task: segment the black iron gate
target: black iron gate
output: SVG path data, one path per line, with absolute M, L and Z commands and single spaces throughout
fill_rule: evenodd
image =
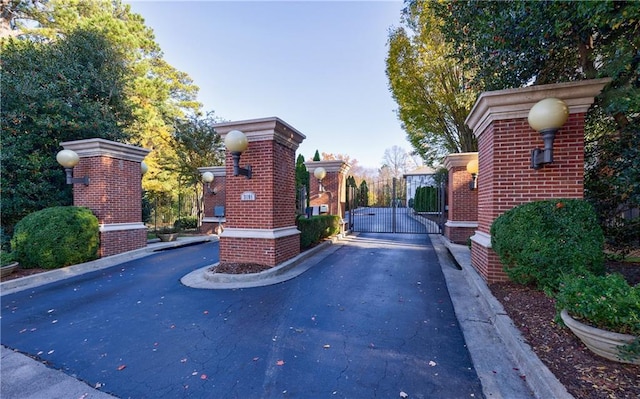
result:
M 423 188 L 411 187 L 407 188 L 406 179 L 393 178 L 377 182 L 361 184 L 357 187 L 347 187 L 346 218 L 352 231 L 359 232 L 396 233 L 441 234 L 446 221 L 445 190 L 444 183 L 436 187 Z M 422 193 L 420 203 L 416 203 L 415 195 L 418 190 Z

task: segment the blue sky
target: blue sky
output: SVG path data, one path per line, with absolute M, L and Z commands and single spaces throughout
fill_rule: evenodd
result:
M 307 137 L 298 150 L 308 161 L 316 151 L 347 154 L 362 166 L 376 169 L 380 166 L 386 149 L 396 145 L 410 152 L 411 148 L 394 111 L 397 107 L 390 94 L 385 73 L 388 28 L 399 25 L 402 1 L 232 1 L 126 0 L 134 12 L 141 15 L 153 31 L 168 63 L 189 75 L 200 88 L 198 100 L 203 103 L 205 109 L 226 120 L 240 120 L 276 116 L 295 127 Z

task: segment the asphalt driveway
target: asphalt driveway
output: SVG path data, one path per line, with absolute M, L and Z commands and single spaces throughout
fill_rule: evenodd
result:
M 363 234 L 350 240 L 305 273 L 289 281 L 265 287 L 227 290 L 203 290 L 186 287 L 179 282 L 183 275 L 217 261 L 218 243 L 207 243 L 169 250 L 102 270 L 2 297 L 1 344 L 38 358 L 100 390 L 122 398 L 398 398 L 404 393 L 411 398 L 483 398 L 482 388 L 473 366 L 453 309 L 443 274 L 428 236 L 404 234 Z

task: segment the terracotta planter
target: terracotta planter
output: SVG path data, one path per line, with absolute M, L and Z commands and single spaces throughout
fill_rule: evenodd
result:
M 0 267 L 0 276 L 3 277 L 7 276 L 11 274 L 20 267 L 18 262 L 14 262 L 10 264 L 5 266 Z
M 640 365 L 640 357 L 633 360 L 623 360 L 619 358 L 619 348 L 624 345 L 629 343 L 636 338 L 632 335 L 616 333 L 589 326 L 578 321 L 572 318 L 566 310 L 562 310 L 561 317 L 567 327 L 593 352 L 598 355 L 613 361 Z
M 160 233 L 162 234 L 157 234 L 158 238 L 163 242 L 167 242 L 174 241 L 177 239 L 178 235 L 178 233 Z

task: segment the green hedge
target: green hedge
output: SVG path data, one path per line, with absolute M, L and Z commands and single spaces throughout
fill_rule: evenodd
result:
M 16 224 L 11 244 L 12 252 L 21 266 L 27 268 L 40 267 L 50 269 L 86 262 L 98 258 L 99 232 L 98 220 L 88 208 L 68 206 L 70 207 L 53 207 L 32 213 L 28 215 Z
M 340 227 L 341 217 L 334 215 L 319 215 L 308 218 L 301 217 L 297 219 L 297 226 L 301 233 L 300 239 L 301 249 L 306 249 L 318 243 L 325 238 L 337 235 L 340 231 Z
M 436 187 L 426 186 L 422 186 L 417 188 L 415 193 L 415 197 L 410 206 L 412 206 L 416 212 L 435 212 L 439 211 L 438 206 L 438 190 Z
M 198 224 L 198 220 L 196 216 L 185 216 L 178 219 L 174 222 L 174 228 L 178 230 L 191 229 L 196 229 Z
M 604 258 L 603 254 L 604 238 L 593 209 L 586 201 L 575 199 L 554 199 L 528 203 L 515 207 L 498 217 L 491 227 L 491 239 L 492 247 L 498 255 L 510 279 L 520 284 L 535 284 L 539 289 L 556 291 L 564 275 L 580 275 L 588 273 L 604 274 Z

